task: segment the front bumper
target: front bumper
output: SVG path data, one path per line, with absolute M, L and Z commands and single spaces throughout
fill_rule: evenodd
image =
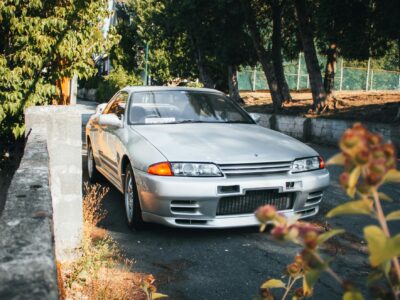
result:
M 223 228 L 253 226 L 260 225 L 253 213 L 229 215 L 217 215 L 217 209 L 219 201 L 222 197 L 245 195 L 247 191 L 271 189 L 277 190 L 281 193 L 294 193 L 294 200 L 291 209 L 281 210 L 280 213 L 289 217 L 297 214 L 302 218 L 310 217 L 318 213 L 323 191 L 329 184 L 329 172 L 325 169 L 315 171 L 293 174 L 279 174 L 259 176 L 198 178 L 188 177 L 165 177 L 151 175 L 135 169 L 135 175 L 144 221 L 158 223 L 174 227 L 213 228 Z

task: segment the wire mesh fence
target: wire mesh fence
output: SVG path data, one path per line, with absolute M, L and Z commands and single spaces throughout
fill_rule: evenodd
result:
M 342 59 L 338 59 L 337 68 L 335 76 L 335 90 L 400 90 L 400 72 L 374 69 L 370 67 L 370 60 L 366 68 L 361 68 L 346 66 L 346 62 Z M 291 90 L 302 90 L 310 88 L 309 78 L 306 67 L 303 54 L 299 53 L 299 60 L 284 63 L 284 70 L 286 79 Z M 255 91 L 268 89 L 268 84 L 264 73 L 260 67 L 251 68 L 247 66 L 238 72 L 238 82 L 240 90 L 250 90 Z M 323 57 L 319 57 L 321 72 L 323 72 L 325 61 Z

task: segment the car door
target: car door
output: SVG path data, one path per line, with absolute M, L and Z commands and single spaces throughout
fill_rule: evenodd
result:
M 123 128 L 116 127 L 110 126 L 103 126 L 103 133 L 104 145 L 103 150 L 102 157 L 105 167 L 107 167 L 108 174 L 115 178 L 113 179 L 119 180 L 119 176 L 118 163 L 120 159 L 121 147 L 120 135 L 122 134 Z M 117 94 L 113 102 L 105 113 L 108 114 L 115 114 L 124 124 L 125 109 L 128 97 L 128 92 L 122 91 Z
M 98 124 L 98 116 L 94 121 L 96 125 L 96 138 L 94 143 L 97 149 L 98 162 L 96 162 L 100 168 L 108 174 L 110 173 L 109 163 L 107 159 L 108 146 L 107 137 L 107 130 L 108 130 L 107 126 Z M 109 113 L 117 98 L 119 94 L 119 92 L 113 96 L 106 106 L 101 114 L 105 114 Z

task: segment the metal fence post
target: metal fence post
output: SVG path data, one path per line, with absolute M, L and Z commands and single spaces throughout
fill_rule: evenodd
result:
M 373 90 L 373 83 L 374 73 L 372 68 L 370 78 L 370 90 Z
M 400 75 L 399 73 L 399 79 L 398 88 L 400 91 Z
M 255 91 L 256 89 L 256 67 L 255 65 L 253 72 L 253 78 L 252 87 L 252 91 Z
M 341 64 L 340 69 L 341 67 L 340 72 L 340 81 L 339 90 L 342 91 L 343 81 L 343 57 L 341 60 Z
M 299 52 L 298 70 L 297 77 L 297 92 L 300 88 L 300 81 L 301 65 L 301 52 Z
M 366 86 L 365 90 L 368 91 L 369 86 L 369 82 L 370 68 L 371 60 L 369 57 L 368 61 L 367 74 L 366 82 Z

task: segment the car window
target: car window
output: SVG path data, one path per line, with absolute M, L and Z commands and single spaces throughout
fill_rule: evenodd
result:
M 130 124 L 152 124 L 175 123 L 243 123 L 255 124 L 250 116 L 223 94 L 205 92 L 172 90 L 172 91 L 137 92 L 132 94 L 130 103 L 129 118 L 128 120 Z
M 128 93 L 126 92 L 120 92 L 115 98 L 107 107 L 105 111 L 105 114 L 116 114 L 120 120 L 121 119 L 125 113 L 126 105 L 128 98 Z

